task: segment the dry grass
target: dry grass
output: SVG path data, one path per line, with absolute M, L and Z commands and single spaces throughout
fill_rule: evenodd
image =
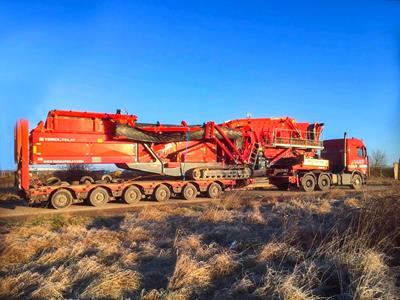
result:
M 140 286 L 141 280 L 141 276 L 136 272 L 129 270 L 114 270 L 112 269 L 107 272 L 102 273 L 99 277 L 90 283 L 89 285 L 81 295 L 82 298 L 89 298 L 93 299 L 106 298 L 110 298 L 115 299 L 128 294 L 132 293 L 132 291 L 136 291 Z
M 205 222 L 210 222 L 214 223 L 221 222 L 232 222 L 234 218 L 234 214 L 232 211 L 224 209 L 214 208 L 208 208 L 201 216 L 200 214 L 199 220 Z
M 237 269 L 240 265 L 234 253 L 230 251 L 225 251 L 223 252 L 218 254 L 211 258 L 211 264 L 210 268 L 211 270 L 211 274 L 213 278 L 217 278 L 227 276 L 233 273 L 235 269 Z
M 304 195 L 288 198 L 262 198 L 262 193 L 251 199 L 244 192 L 237 192 L 209 207 L 199 206 L 179 208 L 155 207 L 118 217 L 77 218 L 68 216 L 33 220 L 20 224 L 5 224 L 0 234 L 0 299 L 122 299 L 229 299 L 234 298 L 289 299 L 293 300 L 304 299 L 398 299 L 400 271 L 400 190 L 395 186 L 383 192 L 376 192 L 365 195 L 357 192 L 347 198 L 343 192 L 335 191 L 316 197 Z
M 199 253 L 203 252 L 203 248 L 205 247 L 202 241 L 202 236 L 198 234 L 192 234 L 179 239 L 177 238 L 175 242 L 175 248 L 180 249 L 186 251 L 191 251 Z
M 156 207 L 151 207 L 147 208 L 147 207 L 141 211 L 138 216 L 138 219 L 144 221 L 164 221 L 167 219 L 168 215 L 168 213 L 164 210 L 160 209 Z
M 261 203 L 254 203 L 250 206 L 251 208 L 248 218 L 250 222 L 266 225 L 267 224 L 267 220 L 264 215 L 261 211 Z
M 267 262 L 278 257 L 287 246 L 286 244 L 282 243 L 270 242 L 262 247 L 260 252 L 257 257 L 258 262 Z
M 359 199 L 353 198 L 349 198 L 345 200 L 344 203 L 347 206 L 355 208 L 360 208 L 362 205 L 361 201 Z
M 140 226 L 138 227 L 128 227 L 127 225 L 126 235 L 126 239 L 127 237 L 128 241 L 147 241 L 151 240 L 152 235 L 150 231 Z
M 197 262 L 196 259 L 186 254 L 181 254 L 177 259 L 172 277 L 168 284 L 168 288 L 174 290 L 182 288 L 186 286 L 195 287 L 207 287 L 211 282 L 211 271 L 208 265 L 203 262 Z

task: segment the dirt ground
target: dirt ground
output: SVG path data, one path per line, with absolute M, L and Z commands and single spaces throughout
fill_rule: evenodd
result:
M 194 299 L 398 299 L 400 279 L 400 201 L 400 189 L 398 185 L 388 185 L 385 190 L 348 194 L 340 190 L 315 195 L 299 194 L 281 197 L 264 197 L 262 193 L 233 192 L 226 198 L 208 205 L 196 205 L 181 207 L 150 207 L 116 216 L 74 216 L 62 215 L 34 218 L 27 221 L 2 222 L 0 229 L 0 299 L 9 299 Z
M 180 198 L 175 198 L 165 202 L 157 202 L 151 199 L 144 199 L 137 203 L 128 205 L 118 200 L 112 201 L 101 207 L 95 207 L 86 203 L 74 204 L 67 208 L 60 210 L 52 209 L 48 203 L 29 205 L 26 200 L 22 199 L 15 193 L 3 194 L 4 200 L 0 201 L 0 220 L 8 219 L 9 220 L 19 220 L 35 218 L 41 216 L 70 215 L 101 216 L 123 214 L 132 211 L 137 211 L 146 207 L 153 206 L 163 206 L 167 205 L 180 206 L 188 206 L 200 204 L 209 205 L 213 200 L 209 198 L 198 197 L 193 200 L 184 200 Z M 242 199 L 253 199 L 279 198 L 292 197 L 296 195 L 303 195 L 304 191 L 280 191 L 270 186 L 266 187 L 251 190 L 241 191 L 229 191 L 224 193 L 223 197 L 229 197 L 233 193 Z M 387 186 L 379 185 L 369 185 L 363 188 L 363 192 L 381 191 L 387 189 Z M 348 196 L 359 193 L 348 187 L 339 188 L 340 191 Z M 315 191 L 307 195 L 321 196 L 324 193 L 320 191 Z

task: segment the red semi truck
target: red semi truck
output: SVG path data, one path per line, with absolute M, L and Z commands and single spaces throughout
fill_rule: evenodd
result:
M 49 112 L 46 121 L 42 121 L 30 132 L 27 119 L 18 121 L 15 130 L 15 158 L 17 165 L 18 186 L 30 202 L 50 202 L 54 208 L 64 208 L 73 203 L 88 201 L 93 205 L 100 206 L 113 199 L 121 199 L 129 204 L 150 196 L 159 201 L 167 201 L 172 195 L 192 200 L 201 192 L 213 198 L 218 197 L 222 190 L 246 186 L 254 177 L 267 177 L 269 182 L 281 189 L 297 187 L 310 192 L 317 188 L 324 191 L 334 185 L 349 185 L 358 190 L 366 181 L 368 166 L 366 147 L 360 139 L 349 138 L 321 141 L 321 134 L 324 124 L 301 122 L 289 117 L 271 118 L 248 118 L 229 121 L 219 124 L 208 122 L 198 125 L 189 125 L 184 121 L 177 125 L 139 123 L 136 116 L 118 112 L 114 114 L 54 110 Z M 140 180 L 113 178 L 108 175 L 99 180 L 86 176 L 68 182 L 57 180 L 39 180 L 30 174 L 30 165 L 47 165 L 51 164 L 114 164 L 120 168 L 158 176 L 158 180 Z

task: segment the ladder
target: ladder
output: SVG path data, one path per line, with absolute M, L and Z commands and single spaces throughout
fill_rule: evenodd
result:
M 259 151 L 260 147 L 260 145 L 257 141 L 256 143 L 253 143 L 251 149 L 248 162 L 252 166 L 253 170 L 255 166 L 256 165 Z

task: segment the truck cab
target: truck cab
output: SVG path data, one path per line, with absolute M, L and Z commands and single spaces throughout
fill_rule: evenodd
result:
M 308 192 L 314 191 L 315 188 L 321 191 L 327 191 L 333 186 L 349 186 L 355 189 L 359 189 L 366 183 L 368 174 L 368 159 L 365 145 L 362 140 L 354 138 L 345 138 L 327 140 L 323 141 L 323 149 L 321 149 L 320 156 L 316 155 L 312 156 L 313 153 L 292 158 L 282 158 L 269 168 L 268 172 L 269 182 L 279 188 L 285 190 L 291 187 L 295 186 L 299 187 Z
M 367 150 L 365 144 L 361 139 L 353 138 L 346 138 L 326 140 L 323 143 L 324 148 L 321 152 L 321 158 L 325 159 L 329 161 L 330 169 L 333 173 L 340 174 L 342 175 L 344 181 L 347 181 L 346 173 L 352 178 L 354 174 L 358 174 L 361 178 L 363 183 L 365 183 L 368 175 L 368 163 Z

